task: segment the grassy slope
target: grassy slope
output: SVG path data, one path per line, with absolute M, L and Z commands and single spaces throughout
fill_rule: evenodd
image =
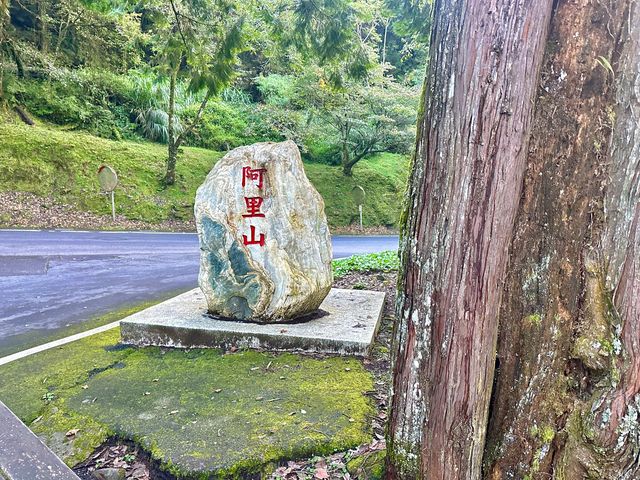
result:
M 151 143 L 119 142 L 102 139 L 84 133 L 43 126 L 30 127 L 22 124 L 3 122 L 0 126 L 0 191 L 19 190 L 45 196 L 52 195 L 61 202 L 75 204 L 84 210 L 105 214 L 109 213 L 109 205 L 105 196 L 100 194 L 96 176 L 100 164 L 109 164 L 119 173 L 120 185 L 116 193 L 118 211 L 131 219 L 155 222 L 170 218 L 187 219 L 191 217 L 195 191 L 222 153 L 203 149 L 185 147 L 177 165 L 178 183 L 169 189 L 161 188 L 159 181 L 163 173 L 166 151 L 164 146 Z M 367 203 L 364 210 L 365 224 L 371 226 L 384 225 L 395 226 L 398 216 L 408 168 L 408 160 L 400 155 L 382 154 L 363 161 L 355 167 L 353 178 L 344 177 L 339 168 L 318 164 L 305 164 L 307 175 L 325 199 L 327 216 L 332 226 L 348 225 L 357 219 L 357 210 L 350 193 L 354 185 L 361 184 L 367 192 Z

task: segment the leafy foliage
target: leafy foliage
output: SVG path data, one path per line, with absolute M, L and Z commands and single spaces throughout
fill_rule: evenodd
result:
M 350 82 L 337 91 L 323 80 L 322 76 L 307 75 L 299 84 L 301 101 L 312 114 L 311 123 L 315 123 L 331 141 L 331 146 L 328 150 L 336 153 L 346 175 L 350 175 L 354 165 L 367 155 L 380 152 L 406 153 L 413 144 L 418 90 L 402 86 L 385 78 L 381 78 L 375 83 L 362 84 L 358 82 Z
M 168 145 L 166 183 L 172 183 L 181 145 L 224 150 L 248 143 L 292 139 L 299 145 L 305 160 L 342 166 L 348 176 L 357 162 L 378 152 L 407 153 L 412 146 L 417 96 L 415 71 L 423 67 L 424 60 L 413 54 L 413 46 L 424 43 L 427 23 L 413 22 L 413 14 L 429 9 L 428 0 L 404 0 L 398 3 L 381 0 L 265 0 L 260 2 L 233 0 L 25 0 L 1 3 L 0 94 L 5 102 L 22 107 L 30 115 L 76 130 L 84 130 L 107 139 L 145 139 Z
M 351 273 L 360 272 L 369 272 L 374 271 L 384 272 L 397 271 L 399 267 L 399 259 L 397 251 L 385 251 L 379 253 L 356 255 L 343 259 L 334 260 L 332 264 L 334 278 L 341 278 Z

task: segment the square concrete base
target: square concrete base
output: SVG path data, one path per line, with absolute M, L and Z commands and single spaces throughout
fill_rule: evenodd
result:
M 381 292 L 358 290 L 332 289 L 320 307 L 318 314 L 308 321 L 264 325 L 260 324 L 218 319 L 207 314 L 206 301 L 200 289 L 195 289 L 123 319 L 120 324 L 123 343 L 144 346 L 152 345 L 182 348 L 210 347 L 228 349 L 232 347 L 259 348 L 271 350 L 300 350 L 313 352 L 364 355 L 368 354 L 382 316 L 385 294 Z

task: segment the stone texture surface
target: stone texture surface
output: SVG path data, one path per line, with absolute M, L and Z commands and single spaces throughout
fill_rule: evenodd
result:
M 338 289 L 333 288 L 321 305 L 319 313 L 306 321 L 294 321 L 294 323 L 262 324 L 214 319 L 208 315 L 205 297 L 199 289 L 192 290 L 123 319 L 120 324 L 123 343 L 141 346 L 155 345 L 181 348 L 210 347 L 229 349 L 235 347 L 262 348 L 272 350 L 301 350 L 313 352 L 364 355 L 368 354 L 381 319 L 385 296 L 384 292 Z
M 216 164 L 196 193 L 195 214 L 201 249 L 199 284 L 206 297 L 209 311 L 222 317 L 272 323 L 293 318 L 316 310 L 330 290 L 332 281 L 330 236 L 322 198 L 306 177 L 298 148 L 292 141 L 280 143 L 260 143 L 232 150 Z M 255 178 L 247 178 L 245 167 L 251 167 Z M 254 198 L 254 213 L 262 216 L 251 216 L 250 198 Z M 261 240 L 261 244 L 250 244 L 251 240 Z
M 30 431 L 6 406 L 0 401 L 0 478 L 6 478 L 10 480 L 80 480 L 77 476 Z

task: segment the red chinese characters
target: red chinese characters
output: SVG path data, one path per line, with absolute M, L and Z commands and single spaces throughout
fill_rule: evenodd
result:
M 265 233 L 260 233 L 257 240 L 256 237 L 255 226 L 251 225 L 250 228 L 250 234 L 251 238 L 249 238 L 243 234 L 243 241 L 244 245 L 256 245 L 265 246 Z
M 243 167 L 243 172 L 242 185 L 243 189 L 247 184 L 247 180 L 255 182 L 256 180 L 257 182 L 256 184 L 259 189 L 263 189 L 263 175 L 267 170 L 264 168 L 257 169 L 253 169 L 249 166 L 245 166 L 247 167 Z
M 242 168 L 242 188 L 252 184 L 262 191 L 264 184 L 264 178 L 265 168 L 254 169 L 248 166 Z M 265 214 L 261 210 L 264 199 L 259 196 L 253 196 L 249 197 L 245 196 L 244 199 L 247 213 L 241 215 L 245 218 L 264 218 Z M 265 246 L 265 233 L 259 233 L 256 239 L 256 227 L 250 224 L 250 237 L 243 234 L 243 241 L 244 245 L 254 245 Z
M 243 213 L 243 217 L 265 217 L 265 215 L 259 211 L 263 202 L 263 197 L 244 197 L 245 202 L 248 213 L 244 214 Z

